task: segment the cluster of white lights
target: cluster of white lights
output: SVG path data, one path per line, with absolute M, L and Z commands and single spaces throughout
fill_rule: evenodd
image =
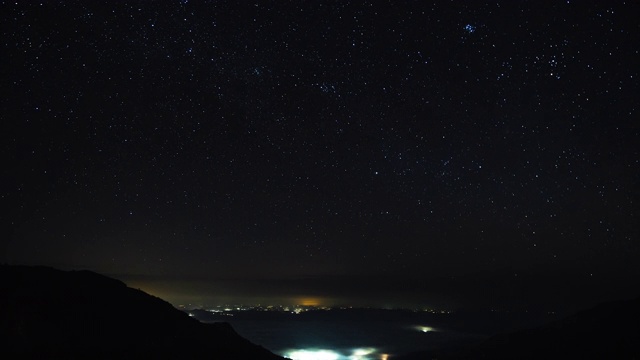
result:
M 323 349 L 301 349 L 288 351 L 283 355 L 286 357 L 293 360 L 374 360 L 373 355 L 377 350 L 374 348 L 357 348 L 352 350 L 351 355 L 345 356 L 335 351 Z M 386 356 L 382 358 L 386 360 Z M 379 357 L 374 358 L 378 359 Z
M 435 329 L 431 327 L 427 326 L 415 326 L 414 328 L 417 330 L 425 333 L 435 331 Z
M 322 350 L 295 350 L 289 352 L 284 356 L 293 360 L 338 360 L 340 357 L 340 355 L 333 351 L 320 349 Z
M 349 357 L 349 359 L 354 360 L 364 360 L 368 359 L 367 356 L 372 354 L 377 350 L 373 348 L 359 348 L 353 350 L 353 354 Z

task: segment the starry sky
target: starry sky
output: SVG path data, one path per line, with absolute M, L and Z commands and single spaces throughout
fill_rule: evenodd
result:
M 640 125 L 638 113 L 640 53 L 639 3 L 635 1 L 436 1 L 2 1 L 0 6 L 1 46 L 1 132 L 3 235 L 0 245 L 0 261 L 15 264 L 42 264 L 68 269 L 89 269 L 116 276 L 173 302 L 309 296 L 359 304 L 480 304 L 491 306 L 576 303 L 639 295 L 632 285 L 640 279 L 639 211 Z

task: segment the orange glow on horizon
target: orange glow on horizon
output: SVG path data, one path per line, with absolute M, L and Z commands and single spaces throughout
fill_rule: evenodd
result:
M 298 299 L 298 303 L 301 305 L 306 306 L 319 306 L 321 302 L 319 298 L 315 298 L 305 297 L 306 298 L 302 298 Z

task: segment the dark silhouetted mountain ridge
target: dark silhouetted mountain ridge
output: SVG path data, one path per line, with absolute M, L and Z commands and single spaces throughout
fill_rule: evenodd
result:
M 429 359 L 450 360 L 493 359 L 613 359 L 640 360 L 640 298 L 632 300 L 618 301 L 605 303 L 541 327 L 504 334 L 496 335 L 476 345 L 460 349 L 452 349 L 416 354 L 404 357 L 399 360 Z
M 88 271 L 62 271 L 44 267 L 11 266 L 3 265 L 0 269 L 0 335 L 3 340 L 2 358 L 110 358 L 127 359 L 131 358 L 196 359 L 283 359 L 239 336 L 228 323 L 203 324 L 158 298 L 128 287 L 122 282 Z

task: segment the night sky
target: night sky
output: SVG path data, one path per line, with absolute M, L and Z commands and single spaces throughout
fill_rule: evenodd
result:
M 0 262 L 92 270 L 117 277 L 176 303 L 184 301 L 216 302 L 313 297 L 324 303 L 400 305 L 577 306 L 605 299 L 640 296 L 635 286 L 640 282 L 640 145 L 639 95 L 640 3 L 636 1 L 505 1 L 486 3 L 474 1 L 257 1 L 3 1 L 0 6 L 1 46 L 0 84 L 3 231 Z

